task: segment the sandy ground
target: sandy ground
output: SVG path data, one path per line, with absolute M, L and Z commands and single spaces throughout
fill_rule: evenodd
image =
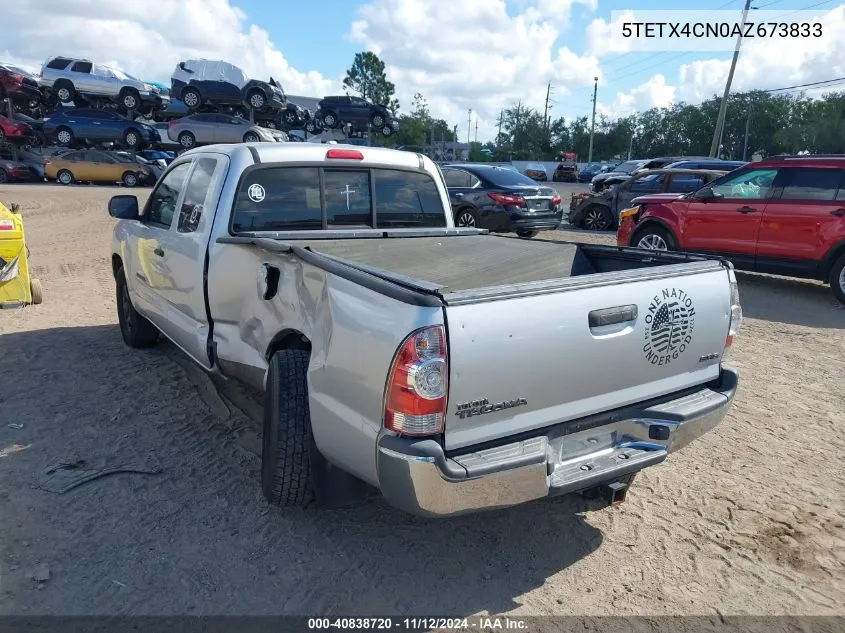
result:
M 204 376 L 169 343 L 143 353 L 125 348 L 118 331 L 109 263 L 111 226 L 105 203 L 119 189 L 93 186 L 0 185 L 0 201 L 22 205 L 35 274 L 44 282 L 44 304 L 0 315 L 0 614 L 385 614 L 430 613 L 468 615 L 483 612 L 525 614 L 843 614 L 845 590 L 845 313 L 821 284 L 746 274 L 739 276 L 746 322 L 730 356 L 742 373 L 737 401 L 723 425 L 681 453 L 641 474 L 622 507 L 590 512 L 579 498 L 544 501 L 505 511 L 442 521 L 421 520 L 392 509 L 378 498 L 346 511 L 270 509 L 258 490 L 260 407 L 250 393 Z M 50 466 L 78 460 L 91 464 L 140 462 L 159 466 L 160 475 L 121 474 L 92 481 L 62 495 L 39 489 Z M 611 237 L 561 231 L 558 237 L 610 241 Z

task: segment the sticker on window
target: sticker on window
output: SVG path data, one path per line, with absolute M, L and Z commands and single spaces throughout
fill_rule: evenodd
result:
M 256 183 L 249 186 L 247 193 L 250 200 L 255 203 L 259 203 L 263 201 L 265 197 L 265 190 L 262 185 Z

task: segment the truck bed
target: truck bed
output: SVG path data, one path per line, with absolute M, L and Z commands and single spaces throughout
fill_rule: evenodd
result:
M 609 246 L 591 245 L 543 240 L 514 238 L 490 234 L 434 237 L 401 237 L 382 239 L 349 239 L 317 240 L 297 243 L 313 251 L 405 277 L 428 282 L 444 294 L 460 293 L 476 289 L 562 279 L 598 273 L 696 261 L 704 258 L 673 253 L 638 253 Z

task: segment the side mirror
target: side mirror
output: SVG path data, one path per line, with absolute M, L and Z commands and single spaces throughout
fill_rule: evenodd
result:
M 133 195 L 118 195 L 111 198 L 108 205 L 109 214 L 113 217 L 118 219 L 135 220 L 139 219 L 139 207 L 137 197 Z
M 701 201 L 706 201 L 715 199 L 716 195 L 711 187 L 707 186 L 700 189 L 695 192 L 692 197 L 696 200 Z

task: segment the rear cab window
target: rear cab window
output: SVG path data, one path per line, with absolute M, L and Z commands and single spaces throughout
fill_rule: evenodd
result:
M 836 199 L 842 200 L 845 195 L 841 187 L 844 172 L 840 169 L 830 168 L 796 167 L 782 170 L 779 177 L 780 199 L 787 200 L 820 201 L 832 201 Z
M 446 215 L 435 180 L 429 173 L 395 169 L 328 168 L 315 167 L 261 167 L 246 172 L 239 185 L 234 204 L 230 228 L 231 234 L 266 231 L 287 231 L 356 228 L 441 228 L 446 226 Z

